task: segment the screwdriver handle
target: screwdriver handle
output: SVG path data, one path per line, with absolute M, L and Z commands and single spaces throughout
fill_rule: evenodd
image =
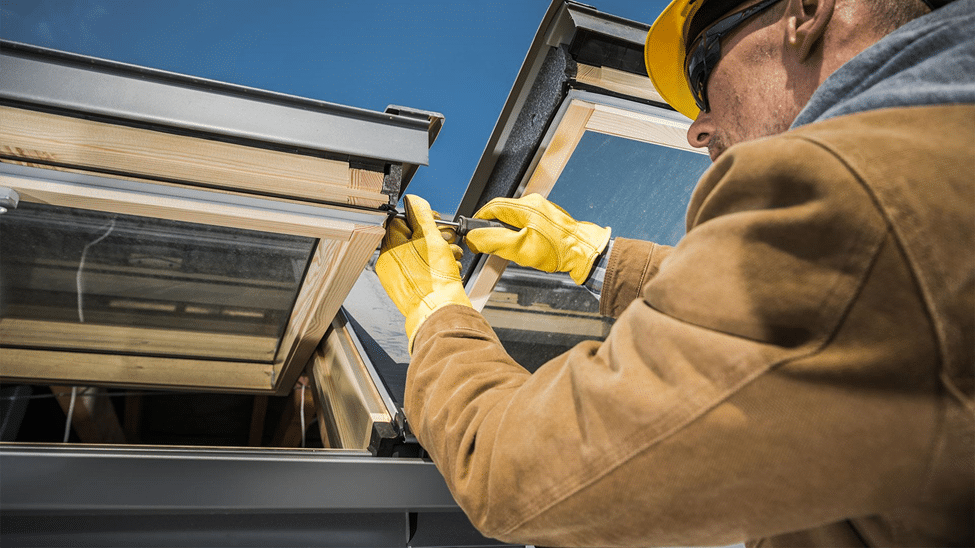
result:
M 515 227 L 506 224 L 499 221 L 484 220 L 480 219 L 459 216 L 456 231 L 459 237 L 463 237 L 471 230 L 482 228 L 506 228 L 517 231 L 520 230 Z

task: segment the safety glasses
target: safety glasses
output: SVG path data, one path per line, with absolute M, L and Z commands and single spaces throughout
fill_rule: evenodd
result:
M 721 38 L 755 15 L 781 0 L 764 0 L 741 11 L 736 12 L 714 22 L 701 33 L 688 50 L 685 62 L 685 69 L 696 104 L 701 111 L 706 112 L 710 110 L 707 95 L 707 83 L 711 73 L 721 56 L 720 43 Z

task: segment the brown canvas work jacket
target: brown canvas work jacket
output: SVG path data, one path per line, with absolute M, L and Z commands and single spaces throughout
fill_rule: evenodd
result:
M 687 236 L 674 248 L 618 238 L 611 255 L 600 310 L 618 319 L 605 342 L 585 342 L 530 374 L 507 355 L 486 320 L 469 308 L 451 305 L 436 312 L 418 329 L 407 379 L 405 410 L 416 435 L 440 469 L 459 504 L 484 534 L 511 542 L 555 546 L 717 546 L 755 538 L 760 546 L 972 546 L 975 542 L 975 433 L 975 339 L 975 105 L 887 109 L 840 117 L 730 149 L 704 176 L 690 201 Z

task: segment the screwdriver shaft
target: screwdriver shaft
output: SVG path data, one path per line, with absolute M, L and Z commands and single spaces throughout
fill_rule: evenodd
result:
M 500 227 L 518 231 L 518 229 L 509 225 L 496 221 L 490 221 L 462 216 L 458 216 L 458 222 L 435 219 L 436 225 L 452 228 L 459 237 L 463 237 L 471 230 L 479 228 L 489 228 Z M 405 213 L 397 213 L 394 217 L 406 220 Z

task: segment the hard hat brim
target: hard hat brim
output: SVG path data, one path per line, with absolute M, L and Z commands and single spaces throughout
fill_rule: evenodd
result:
M 656 20 L 648 33 L 644 50 L 645 60 L 648 74 L 652 83 L 662 98 L 677 111 L 693 120 L 697 117 L 700 111 L 691 92 L 684 67 L 686 52 L 684 30 L 686 22 L 691 19 L 703 2 L 702 0 L 674 0 L 667 6 Z

